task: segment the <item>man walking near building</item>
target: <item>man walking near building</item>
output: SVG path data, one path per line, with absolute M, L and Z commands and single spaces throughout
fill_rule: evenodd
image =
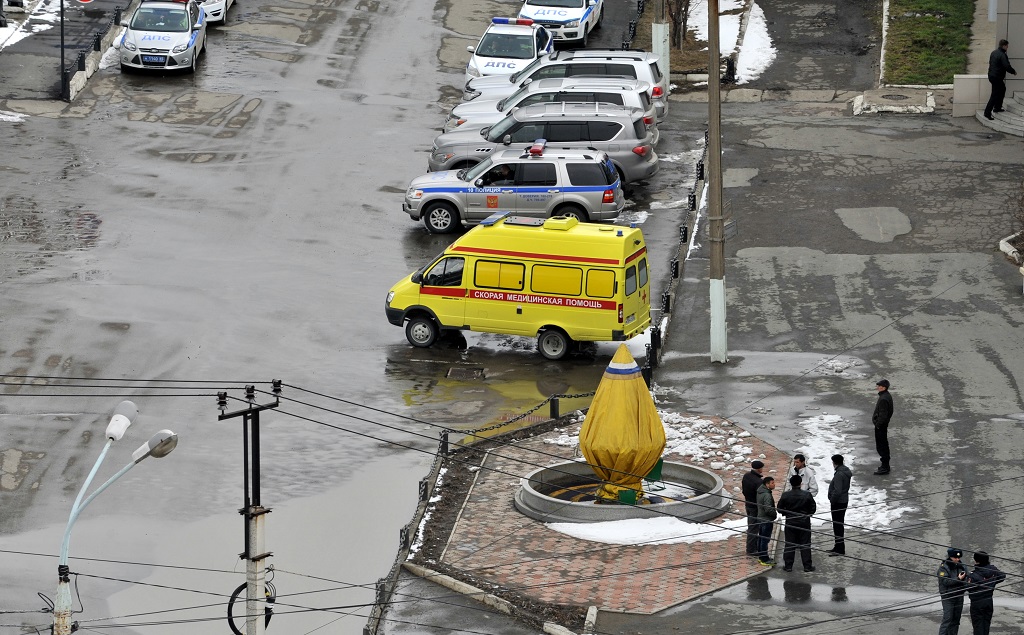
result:
M 845 528 L 845 516 L 849 501 L 849 492 L 852 479 L 852 471 L 844 465 L 844 459 L 842 455 L 836 454 L 831 457 L 835 472 L 828 490 L 828 497 L 830 504 L 833 530 L 835 538 L 835 546 L 827 552 L 832 556 L 840 556 L 845 555 L 845 542 L 844 538 Z
M 802 488 L 802 478 L 798 475 L 792 475 L 789 481 L 791 489 L 783 493 L 778 501 L 777 508 L 780 513 L 786 517 L 784 533 L 785 537 L 785 543 L 783 559 L 784 571 L 789 572 L 793 570 L 796 549 L 799 549 L 804 572 L 813 572 L 815 568 L 812 563 L 811 544 L 811 517 L 816 511 L 816 504 L 810 492 Z
M 760 564 L 767 566 L 773 566 L 777 563 L 769 556 L 768 548 L 777 513 L 772 491 L 775 487 L 775 477 L 768 476 L 763 478 L 762 484 L 757 491 L 757 500 L 759 528 L 759 538 L 758 553 Z
M 970 608 L 970 615 L 974 635 L 989 635 L 991 622 L 993 614 L 993 602 L 992 597 L 996 585 L 1005 579 L 1005 574 L 996 567 L 990 563 L 989 555 L 983 551 L 979 551 L 974 554 L 975 569 L 968 575 L 968 592 L 971 601 Z
M 988 74 L 988 79 L 992 86 L 991 96 L 985 107 L 984 114 L 986 119 L 993 120 L 992 112 L 1003 112 L 1003 101 L 1006 93 L 1005 78 L 1007 72 L 1016 76 L 1016 72 L 1010 64 L 1007 53 L 1008 41 L 1002 38 L 997 49 L 990 54 Z
M 797 475 L 801 476 L 801 489 L 809 492 L 813 498 L 818 494 L 818 485 L 816 481 L 814 471 L 810 467 L 806 465 L 806 460 L 804 454 L 796 454 L 793 459 L 793 465 L 787 475 L 787 480 L 790 480 L 792 476 Z
M 943 616 L 938 635 L 958 635 L 960 622 L 964 601 L 964 594 L 967 589 L 967 570 L 961 562 L 962 550 L 950 547 L 947 551 L 947 559 L 942 562 L 937 573 L 940 597 L 943 611 Z
M 881 465 L 873 474 L 878 475 L 890 474 L 890 454 L 887 433 L 889 423 L 893 414 L 893 400 L 889 392 L 890 382 L 884 378 L 876 383 L 878 398 L 872 418 L 875 435 L 876 448 L 881 460 Z
M 755 459 L 751 464 L 751 469 L 742 479 L 741 489 L 744 497 L 744 509 L 747 521 L 746 548 L 746 555 L 757 556 L 759 543 L 758 532 L 758 520 L 757 491 L 761 487 L 763 480 L 762 474 L 764 466 L 763 462 Z

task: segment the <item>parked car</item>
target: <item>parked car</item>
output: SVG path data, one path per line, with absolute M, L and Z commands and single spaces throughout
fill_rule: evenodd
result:
M 517 109 L 492 126 L 480 128 L 461 127 L 435 137 L 427 169 L 433 171 L 465 168 L 480 162 L 494 152 L 509 148 L 524 150 L 536 139 L 546 139 L 549 148 L 556 148 L 607 153 L 624 184 L 652 177 L 658 170 L 658 158 L 654 150 L 654 132 L 641 109 L 601 103 L 544 103 Z
M 658 69 L 659 56 L 644 51 L 609 49 L 576 49 L 555 52 L 537 59 L 522 70 L 507 76 L 496 76 L 476 78 L 467 81 L 462 99 L 469 101 L 479 98 L 496 100 L 509 96 L 524 86 L 527 81 L 555 77 L 594 76 L 614 76 L 647 81 L 652 87 L 651 95 L 659 122 L 667 115 L 668 78 Z
M 562 42 L 570 42 L 586 48 L 590 33 L 601 26 L 604 16 L 604 0 L 526 0 L 518 13 L 521 18 L 529 18 L 543 25 L 554 34 L 556 40 Z
M 640 108 L 644 113 L 645 120 L 654 131 L 654 145 L 658 143 L 660 136 L 656 123 L 656 113 L 649 94 L 651 87 L 647 82 L 613 77 L 573 77 L 547 79 L 531 82 L 509 97 L 499 100 L 476 100 L 457 105 L 452 111 L 445 123 L 444 130 L 451 131 L 461 126 L 480 127 L 492 125 L 515 109 L 540 103 L 557 102 L 598 102 Z
M 470 168 L 429 173 L 413 180 L 407 190 L 402 209 L 415 221 L 422 220 L 429 231 L 436 233 L 454 232 L 461 224 L 477 224 L 497 211 L 510 211 L 519 216 L 541 217 L 570 216 L 583 222 L 615 219 L 623 209 L 624 199 L 619 178 L 608 156 L 601 152 L 570 151 L 546 148 L 542 138 L 523 150 L 505 150 L 492 155 Z
M 551 52 L 553 48 L 553 38 L 548 30 L 528 19 L 494 17 L 476 46 L 467 46 L 467 50 L 472 54 L 466 69 L 466 81 L 476 77 L 495 75 L 508 75 L 524 67 L 538 57 Z
M 167 1 L 163 0 L 144 0 L 129 19 L 121 22 L 126 29 L 119 45 L 121 70 L 142 69 L 158 69 L 163 70 L 180 69 L 189 72 L 195 72 L 197 60 L 206 47 L 207 23 L 205 9 L 195 0 Z
M 234 0 L 206 0 L 202 5 L 206 12 L 208 21 L 215 24 L 218 23 L 222 25 L 226 24 L 228 11 L 234 3 Z

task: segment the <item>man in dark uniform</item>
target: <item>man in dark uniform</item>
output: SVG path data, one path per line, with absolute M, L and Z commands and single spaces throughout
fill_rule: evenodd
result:
M 968 592 L 971 601 L 970 614 L 974 635 L 989 635 L 991 622 L 993 614 L 993 603 L 992 596 L 996 585 L 1005 579 L 1005 574 L 996 567 L 990 563 L 989 555 L 982 550 L 974 553 L 975 568 L 968 576 L 969 585 Z
M 744 498 L 744 509 L 747 521 L 746 548 L 746 555 L 758 556 L 758 548 L 757 491 L 762 483 L 763 462 L 755 459 L 751 464 L 751 469 L 742 479 L 741 488 Z
M 893 402 L 892 397 L 888 390 L 890 383 L 887 379 L 881 379 L 876 384 L 878 398 L 872 418 L 875 434 L 876 448 L 881 460 L 881 465 L 873 474 L 878 475 L 890 474 L 890 454 L 887 433 L 889 423 L 893 413 Z
M 1016 72 L 1010 64 L 1007 53 L 1008 41 L 1002 38 L 997 49 L 990 54 L 988 74 L 988 79 L 992 85 L 992 90 L 990 98 L 986 105 L 984 112 L 985 119 L 993 120 L 992 112 L 1003 112 L 1003 101 L 1006 93 L 1005 78 L 1007 72 L 1016 76 Z
M 842 455 L 836 454 L 831 457 L 835 472 L 828 490 L 828 497 L 830 504 L 833 530 L 835 538 L 835 546 L 827 552 L 831 556 L 840 556 L 845 555 L 845 516 L 849 501 L 849 494 L 852 478 L 852 471 L 844 465 L 844 459 Z
M 967 570 L 961 562 L 962 550 L 950 547 L 947 551 L 947 559 L 942 562 L 937 573 L 940 597 L 943 611 L 943 616 L 938 635 L 957 635 L 958 633 L 964 600 L 964 594 L 967 589 Z
M 796 549 L 800 550 L 802 564 L 805 572 L 813 572 L 815 568 L 812 563 L 811 544 L 811 517 L 816 511 L 816 504 L 810 492 L 801 488 L 802 480 L 801 475 L 793 475 L 789 481 L 791 489 L 783 493 L 777 504 L 777 509 L 786 519 L 784 531 L 785 543 L 783 558 L 784 565 L 783 570 L 788 572 L 793 570 Z

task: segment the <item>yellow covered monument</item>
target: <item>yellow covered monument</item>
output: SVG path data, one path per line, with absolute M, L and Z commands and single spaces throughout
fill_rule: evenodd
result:
M 594 471 L 604 482 L 597 493 L 598 502 L 620 502 L 620 491 L 629 490 L 635 493 L 635 500 L 639 501 L 643 494 L 641 481 L 656 465 L 664 451 L 666 440 L 664 428 L 640 369 L 626 346 L 621 344 L 603 375 L 580 433 L 580 449 Z M 628 493 L 621 500 L 631 500 L 633 495 Z

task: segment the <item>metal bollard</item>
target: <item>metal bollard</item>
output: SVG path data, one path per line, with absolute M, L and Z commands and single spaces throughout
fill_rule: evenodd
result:
M 702 181 L 705 179 L 705 169 L 704 162 L 705 161 L 701 160 L 697 162 L 696 169 L 696 179 Z
M 448 439 L 448 431 L 445 430 L 440 433 L 439 450 L 438 454 L 441 456 L 448 456 L 449 452 Z
M 410 545 L 409 538 L 409 530 L 408 526 L 403 526 L 400 530 L 400 548 L 403 550 L 408 549 Z
M 688 240 L 688 227 L 684 225 L 684 226 L 680 227 L 680 243 L 686 243 Z
M 559 405 L 559 398 L 556 396 L 552 396 L 549 405 L 549 411 L 551 419 L 556 420 L 560 418 Z
M 122 20 L 122 16 L 123 8 L 119 6 L 115 7 L 113 21 L 113 27 L 119 26 Z
M 419 501 L 423 502 L 427 501 L 429 488 L 427 479 L 426 478 L 419 480 L 418 493 L 419 497 Z
M 96 33 L 93 39 L 93 51 L 101 51 L 102 47 L 102 34 Z
M 662 342 L 661 333 L 660 327 L 654 326 L 651 330 L 651 342 L 653 347 L 656 352 L 661 350 L 662 346 Z
M 652 369 L 649 365 L 645 364 L 641 369 L 641 373 L 647 387 L 649 389 L 651 385 L 652 379 Z
M 691 190 L 687 197 L 688 211 L 696 211 L 696 196 L 695 192 Z
M 376 593 L 376 604 L 384 604 L 385 596 L 385 578 L 380 578 L 377 582 L 375 587 Z
M 673 258 L 670 262 L 671 278 L 675 279 L 679 277 L 679 262 L 677 258 Z

